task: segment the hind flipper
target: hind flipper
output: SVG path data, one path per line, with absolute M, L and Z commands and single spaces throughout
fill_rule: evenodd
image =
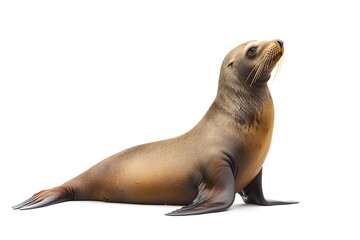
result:
M 240 192 L 239 193 L 243 199 L 245 203 L 250 204 L 255 204 L 265 206 L 279 205 L 292 204 L 296 204 L 299 202 L 293 201 L 280 201 L 268 200 L 264 198 L 262 187 L 262 169 L 261 169 L 257 176 Z
M 61 186 L 59 187 L 58 187 L 47 190 L 42 191 L 33 195 L 32 197 L 25 201 L 12 207 L 15 211 L 17 209 L 24 210 L 38 208 L 47 206 L 61 202 L 71 200 L 72 196 L 72 192 L 71 188 L 65 186 Z
M 231 206 L 234 200 L 235 196 L 234 178 L 230 166 L 222 166 L 217 169 L 218 173 L 216 174 L 214 179 L 206 179 L 202 181 L 198 188 L 198 194 L 193 203 L 189 205 L 176 210 L 165 215 L 169 216 L 180 216 L 202 214 L 206 213 L 223 211 L 224 210 Z M 215 183 L 212 187 L 211 183 Z

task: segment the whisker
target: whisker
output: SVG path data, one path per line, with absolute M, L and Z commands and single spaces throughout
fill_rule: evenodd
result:
M 272 81 L 277 77 L 280 72 L 280 70 L 281 70 L 284 58 L 284 54 L 278 61 L 275 67 L 276 67 L 275 73 L 271 79 L 272 79 Z M 276 54 L 279 54 L 279 50 L 278 52 L 277 50 L 275 55 L 276 57 Z
M 278 62 L 277 64 L 275 73 L 274 78 L 275 79 L 278 75 L 281 69 L 283 61 L 283 57 L 281 57 Z
M 264 61 L 264 69 L 267 69 L 269 65 L 269 61 L 267 57 Z
M 254 83 L 256 78 L 257 78 L 257 74 L 258 74 L 260 67 L 261 69 L 261 62 L 262 64 L 261 60 L 257 65 L 256 71 L 250 83 L 250 86 Z
M 260 62 L 258 63 L 257 63 L 251 71 L 246 79 L 246 83 L 247 82 L 249 78 L 254 71 L 258 71 L 257 70 L 261 62 Z
M 258 79 L 261 75 L 261 74 L 264 69 L 265 64 L 266 60 L 266 54 L 265 56 L 260 63 L 258 68 L 253 79 L 254 80 L 252 80 L 250 85 L 254 84 Z

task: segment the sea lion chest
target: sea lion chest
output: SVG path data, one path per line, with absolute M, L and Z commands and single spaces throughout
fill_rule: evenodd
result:
M 272 100 L 270 99 L 263 103 L 257 119 L 251 124 L 247 124 L 234 128 L 234 137 L 233 135 L 234 142 L 231 144 L 235 146 L 229 149 L 234 152 L 229 153 L 230 156 L 234 156 L 234 174 L 236 191 L 239 192 L 259 173 L 265 160 L 271 144 L 274 120 L 274 109 Z

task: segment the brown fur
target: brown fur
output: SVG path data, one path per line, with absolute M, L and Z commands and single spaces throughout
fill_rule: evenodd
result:
M 283 52 L 282 42 L 274 40 L 266 42 L 251 41 L 243 44 L 232 50 L 225 58 L 222 65 L 219 80 L 218 93 L 213 103 L 203 118 L 195 127 L 185 134 L 175 138 L 134 147 L 114 155 L 102 161 L 80 175 L 58 187 L 38 193 L 28 200 L 14 207 L 16 209 L 28 209 L 40 207 L 67 200 L 90 200 L 150 204 L 180 204 L 188 205 L 168 215 L 185 215 L 221 211 L 229 207 L 232 203 L 237 192 L 252 192 L 246 189 L 247 185 L 258 178 L 270 146 L 274 119 L 274 112 L 272 99 L 266 83 L 270 77 L 271 72 Z

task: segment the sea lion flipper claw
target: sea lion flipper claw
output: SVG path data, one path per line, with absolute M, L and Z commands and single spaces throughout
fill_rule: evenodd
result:
M 260 171 L 254 179 L 240 192 L 239 193 L 243 199 L 245 203 L 250 204 L 255 204 L 264 206 L 281 205 L 292 204 L 296 204 L 299 202 L 293 201 L 280 201 L 268 200 L 264 198 L 262 187 L 262 168 Z
M 230 166 L 223 166 L 216 169 L 220 172 L 214 176 L 217 176 L 217 180 L 213 179 L 208 182 L 215 180 L 216 184 L 213 186 L 209 186 L 206 181 L 201 182 L 198 187 L 198 194 L 193 203 L 189 205 L 176 210 L 165 215 L 170 216 L 180 216 L 201 214 L 222 211 L 230 207 L 234 201 L 235 195 L 234 184 L 234 180 L 232 172 Z

